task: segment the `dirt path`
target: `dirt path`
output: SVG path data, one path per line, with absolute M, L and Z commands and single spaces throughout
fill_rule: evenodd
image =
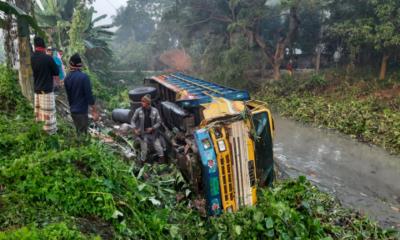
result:
M 322 189 L 335 195 L 341 201 L 344 206 L 354 208 L 380 222 L 382 226 L 387 227 L 394 226 L 400 230 L 400 157 L 390 155 L 383 149 L 358 142 L 346 136 L 328 130 L 324 130 L 302 125 L 290 120 L 275 116 L 277 132 L 274 149 L 276 159 L 291 177 L 295 177 L 299 175 L 304 175 Z

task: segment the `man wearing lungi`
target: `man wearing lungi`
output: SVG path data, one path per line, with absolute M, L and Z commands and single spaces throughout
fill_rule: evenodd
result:
M 33 72 L 34 80 L 34 110 L 36 121 L 44 122 L 43 130 L 50 134 L 55 134 L 57 130 L 56 111 L 55 102 L 55 98 L 53 90 L 53 77 L 59 75 L 59 71 L 57 66 L 52 57 L 47 55 L 46 52 L 45 43 L 43 39 L 39 37 L 35 37 L 34 42 L 35 51 L 31 57 L 31 64 Z

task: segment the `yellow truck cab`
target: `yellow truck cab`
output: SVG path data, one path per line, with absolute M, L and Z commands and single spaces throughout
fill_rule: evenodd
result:
M 271 185 L 274 177 L 274 165 L 272 148 L 274 129 L 272 114 L 265 103 L 250 99 L 249 92 L 226 87 L 186 75 L 181 72 L 167 75 L 156 76 L 145 79 L 145 85 L 155 88 L 157 93 L 154 105 L 159 109 L 163 122 L 162 134 L 167 143 L 168 151 L 175 163 L 196 192 L 203 195 L 206 200 L 208 213 L 215 216 L 223 211 L 235 211 L 244 206 L 250 206 L 257 203 L 257 187 Z

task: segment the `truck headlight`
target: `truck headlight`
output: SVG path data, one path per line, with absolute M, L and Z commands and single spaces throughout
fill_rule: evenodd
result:
M 226 146 L 223 140 L 218 140 L 218 147 L 220 152 L 226 151 Z

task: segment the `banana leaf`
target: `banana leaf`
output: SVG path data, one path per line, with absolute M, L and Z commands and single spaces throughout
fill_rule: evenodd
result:
M 15 15 L 18 20 L 22 20 L 29 24 L 29 25 L 41 35 L 44 35 L 44 33 L 40 27 L 38 25 L 35 19 L 24 11 L 13 4 L 5 2 L 0 2 L 0 11 L 4 12 L 4 13 L 9 15 L 10 14 Z M 0 23 L 3 25 L 4 22 Z
M 93 24 L 101 20 L 106 18 L 108 15 L 107 14 L 103 14 L 103 15 L 97 17 L 92 20 L 92 24 Z

